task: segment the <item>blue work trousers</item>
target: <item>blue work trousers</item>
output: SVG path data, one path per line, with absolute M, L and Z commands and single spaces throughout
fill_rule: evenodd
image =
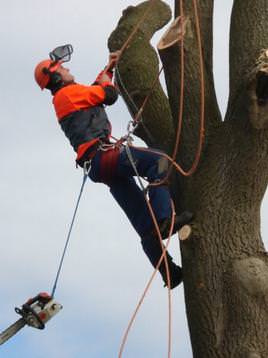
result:
M 113 196 L 125 213 L 132 225 L 139 235 L 142 238 L 153 230 L 154 226 L 149 210 L 144 197 L 144 193 L 137 184 L 134 178 L 136 175 L 135 171 L 129 159 L 126 148 L 123 145 L 120 149 L 118 160 L 113 171 L 111 180 L 107 183 Z M 151 183 L 157 182 L 166 176 L 167 170 L 167 162 L 165 158 L 159 154 L 133 147 L 129 147 L 133 159 L 139 175 L 146 178 Z M 167 218 L 171 217 L 171 203 L 169 191 L 167 185 L 159 185 L 161 186 L 149 187 L 148 192 L 150 202 L 157 220 L 159 222 Z M 101 159 L 106 152 L 98 151 L 92 160 L 89 176 L 93 182 L 103 182 L 100 173 Z

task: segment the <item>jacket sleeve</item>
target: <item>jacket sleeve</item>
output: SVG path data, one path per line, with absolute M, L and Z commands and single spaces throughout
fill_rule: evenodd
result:
M 96 84 L 92 85 L 88 87 L 87 100 L 89 104 L 93 105 L 93 106 L 102 104 L 111 105 L 117 100 L 118 96 L 118 92 L 112 83 L 108 82 L 105 82 L 100 85 Z
M 103 89 L 105 93 L 105 97 L 103 101 L 103 103 L 107 105 L 111 105 L 116 102 L 116 101 L 118 98 L 118 92 L 116 88 L 113 84 L 112 82 L 113 76 L 113 71 L 108 71 L 102 70 L 98 75 L 94 83 L 94 85 L 100 85 Z M 104 72 L 105 72 L 110 79 L 110 81 L 99 83 L 99 79 L 100 79 Z
M 116 101 L 118 98 L 118 92 L 114 85 L 110 84 L 112 83 L 107 83 L 106 85 L 102 84 L 102 86 L 105 92 L 105 97 L 103 103 L 107 105 L 111 105 L 116 102 Z

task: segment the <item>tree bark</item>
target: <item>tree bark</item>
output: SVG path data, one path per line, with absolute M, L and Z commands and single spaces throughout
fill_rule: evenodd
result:
M 268 257 L 261 238 L 260 227 L 260 206 L 267 186 L 268 176 L 268 99 L 261 102 L 257 89 L 268 73 L 268 53 L 260 51 L 268 45 L 268 5 L 267 0 L 235 0 L 232 15 L 230 51 L 230 94 L 227 114 L 223 122 L 219 111 L 214 86 L 212 60 L 212 38 L 213 0 L 203 0 L 198 2 L 205 76 L 205 136 L 198 170 L 190 178 L 174 175 L 172 185 L 175 190 L 176 210 L 192 210 L 195 215 L 189 238 L 181 242 L 186 307 L 194 358 L 227 357 L 268 358 Z M 159 83 L 144 112 L 144 124 L 153 136 L 155 146 L 171 152 L 178 122 L 181 71 L 180 64 L 180 41 L 172 41 L 172 27 L 166 36 L 165 46 L 158 51 L 164 67 L 168 99 Z M 200 69 L 193 1 L 186 1 L 183 9 L 185 76 L 183 115 L 183 127 L 177 161 L 186 169 L 190 167 L 196 152 L 200 122 Z M 157 57 L 149 42 L 153 33 L 166 24 L 170 17 L 170 12 L 164 1 L 156 0 L 154 9 L 140 29 L 119 63 L 120 74 L 135 104 L 139 106 L 148 91 L 158 67 Z M 149 2 L 145 1 L 139 5 L 126 10 L 109 40 L 109 50 L 118 50 Z M 140 126 L 138 133 L 148 144 L 152 144 L 145 130 Z M 175 17 L 180 16 L 180 0 L 175 0 Z M 131 100 L 122 92 L 125 101 L 131 108 Z
M 154 0 L 154 5 L 151 12 L 148 16 L 145 23 L 142 24 L 126 50 L 123 54 L 118 65 L 117 75 L 116 79 L 124 99 L 131 113 L 136 114 L 146 97 L 151 91 L 153 83 L 159 71 L 159 61 L 155 50 L 150 43 L 151 38 L 156 31 L 164 26 L 171 19 L 171 12 L 169 7 L 160 0 Z M 167 97 L 165 94 L 159 81 L 158 81 L 151 94 L 148 102 L 144 110 L 142 123 L 136 131 L 135 134 L 142 138 L 145 142 L 154 147 L 169 151 L 174 138 L 174 130 L 171 113 Z M 109 51 L 115 51 L 120 49 L 148 6 L 148 1 L 135 7 L 131 6 L 124 10 L 117 27 L 111 35 L 108 42 Z

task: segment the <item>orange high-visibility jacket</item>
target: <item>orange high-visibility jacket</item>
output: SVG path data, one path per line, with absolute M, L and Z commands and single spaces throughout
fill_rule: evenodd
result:
M 106 82 L 101 84 L 85 85 L 75 83 L 62 87 L 54 94 L 53 103 L 57 117 L 62 129 L 69 140 L 74 149 L 77 153 L 77 162 L 88 159 L 92 156 L 96 149 L 96 145 L 100 139 L 109 140 L 111 133 L 111 125 L 109 121 L 103 105 L 111 105 L 117 100 L 118 96 L 117 91 L 111 82 Z

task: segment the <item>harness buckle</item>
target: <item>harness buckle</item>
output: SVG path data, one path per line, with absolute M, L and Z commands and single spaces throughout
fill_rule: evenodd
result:
M 87 176 L 89 174 L 91 167 L 91 160 L 88 160 L 84 162 L 83 166 L 84 176 Z
M 104 151 L 104 152 L 115 148 L 115 144 L 113 143 L 109 143 L 101 142 L 101 144 L 99 146 L 98 150 Z

